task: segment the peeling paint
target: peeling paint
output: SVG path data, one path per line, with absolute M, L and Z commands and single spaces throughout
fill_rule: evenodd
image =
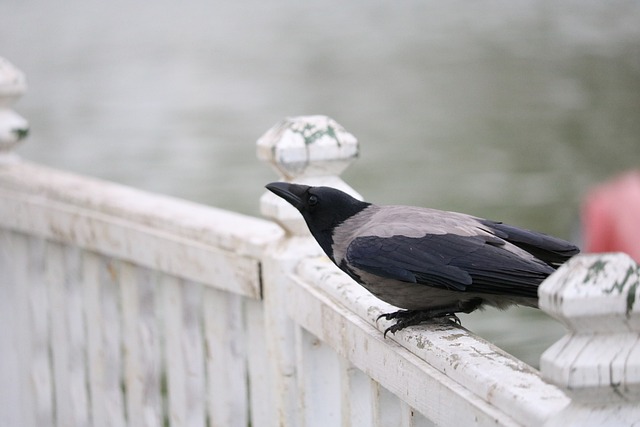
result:
M 453 369 L 457 369 L 460 365 L 462 362 L 460 355 L 453 353 L 447 359 L 449 363 L 452 367 Z
M 532 368 L 528 365 L 524 363 L 511 362 L 507 362 L 504 364 L 513 370 L 513 371 L 530 374 L 537 374 L 537 372 Z
M 434 346 L 433 345 L 433 343 L 429 340 L 425 338 L 422 334 L 417 334 L 415 337 L 416 342 L 416 346 L 421 349 L 423 349 Z
M 498 387 L 498 383 L 494 383 L 488 388 L 487 393 L 486 400 L 490 402 L 492 402 L 494 395 L 495 392 Z
M 484 357 L 490 360 L 495 360 L 495 356 L 497 355 L 494 351 L 484 352 L 481 351 L 474 346 L 469 347 L 472 349 L 474 353 L 470 353 L 470 356 L 479 357 Z
M 454 333 L 456 334 L 452 334 L 441 337 L 445 340 L 450 341 L 454 341 L 464 337 L 467 336 L 466 334 L 462 333 Z

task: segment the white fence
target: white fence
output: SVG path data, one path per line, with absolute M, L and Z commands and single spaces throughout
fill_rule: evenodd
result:
M 0 425 L 5 426 L 300 426 L 557 425 L 630 425 L 640 420 L 640 269 L 623 255 L 578 256 L 546 281 L 541 288 L 541 307 L 570 326 L 569 334 L 543 354 L 541 373 L 454 324 L 408 328 L 383 340 L 384 320 L 376 325 L 375 318 L 390 309 L 342 274 L 320 252 L 295 211 L 267 193 L 261 201 L 264 214 L 282 225 L 38 166 L 15 158 L 9 150 L 26 134 L 26 123 L 8 108 L 24 88 L 20 73 L 4 62 L 0 68 L 0 380 Z M 336 123 L 322 116 L 285 120 L 258 141 L 259 156 L 273 164 L 284 178 L 315 184 L 322 183 L 353 191 L 336 176 L 357 156 L 357 142 Z

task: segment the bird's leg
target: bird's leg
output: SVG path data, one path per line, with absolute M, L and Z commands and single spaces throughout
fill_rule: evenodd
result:
M 458 302 L 454 304 L 432 308 L 427 310 L 402 310 L 390 313 L 381 314 L 377 319 L 384 318 L 388 320 L 396 319 L 396 323 L 388 328 L 384 332 L 385 339 L 388 332 L 394 333 L 409 326 L 417 325 L 424 322 L 443 318 L 448 319 L 461 326 L 460 320 L 455 313 L 459 312 L 470 313 L 481 305 L 483 301 L 479 297 L 471 300 Z

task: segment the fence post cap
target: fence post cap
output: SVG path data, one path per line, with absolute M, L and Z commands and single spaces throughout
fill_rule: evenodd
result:
M 0 164 L 13 162 L 18 158 L 12 151 L 17 144 L 27 136 L 29 129 L 28 121 L 9 108 L 25 93 L 27 86 L 24 74 L 17 68 L 4 58 L 0 57 Z
M 640 267 L 631 257 L 622 253 L 610 253 L 606 254 L 590 254 L 576 256 L 563 265 L 539 287 L 539 304 L 541 309 L 562 322 L 572 331 L 589 332 L 603 332 L 640 331 Z
M 257 157 L 272 166 L 279 175 L 280 180 L 315 186 L 320 185 L 335 187 L 358 198 L 362 197 L 338 177 L 359 155 L 359 147 L 357 139 L 333 119 L 323 115 L 305 116 L 289 117 L 279 122 L 257 140 Z M 263 215 L 273 219 L 294 235 L 307 235 L 308 231 L 305 223 L 299 212 L 282 199 L 267 191 L 261 198 L 260 204 Z
M 571 259 L 543 282 L 539 289 L 539 307 L 566 325 L 569 330 L 567 334 L 543 353 L 540 366 L 543 377 L 566 390 L 573 400 L 570 411 L 613 403 L 618 413 L 620 407 L 628 404 L 637 405 L 640 400 L 640 293 L 640 266 L 625 253 L 580 255 Z
M 359 148 L 357 139 L 334 120 L 326 116 L 320 115 L 290 117 L 286 118 L 267 131 L 257 142 L 257 154 L 260 159 L 270 164 L 280 175 L 284 179 L 292 181 L 304 177 L 328 175 L 339 175 L 357 158 Z

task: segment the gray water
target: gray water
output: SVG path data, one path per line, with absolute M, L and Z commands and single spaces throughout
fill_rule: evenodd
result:
M 58 2 L 4 0 L 0 5 L 0 54 L 25 71 L 31 89 L 15 108 L 31 122 L 32 134 L 18 152 L 26 159 L 257 216 L 263 185 L 277 177 L 255 158 L 255 139 L 286 115 L 327 114 L 338 121 L 361 141 L 361 157 L 342 176 L 370 201 L 425 206 L 462 211 L 574 239 L 578 228 L 580 202 L 589 187 L 619 172 L 640 165 L 640 3 L 633 1 L 590 2 L 517 0 L 468 2 L 298 1 L 190 2 Z M 537 367 L 540 353 L 563 334 L 563 326 L 536 310 L 516 309 L 463 316 L 463 324 Z

